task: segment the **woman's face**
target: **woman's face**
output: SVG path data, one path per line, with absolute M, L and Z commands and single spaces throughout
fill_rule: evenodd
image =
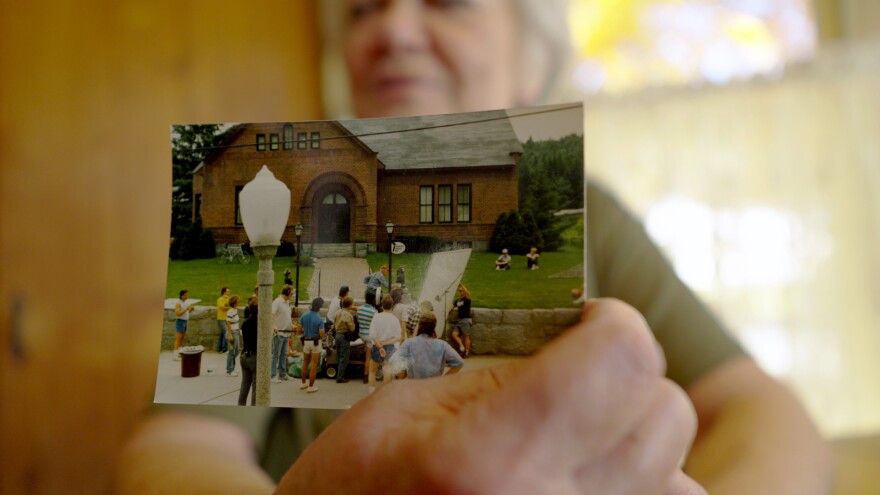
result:
M 518 103 L 516 77 L 519 60 L 516 39 L 516 20 L 512 0 L 350 0 L 347 5 L 349 22 L 344 45 L 346 62 L 351 81 L 354 112 L 357 117 L 377 117 L 448 113 L 510 107 Z

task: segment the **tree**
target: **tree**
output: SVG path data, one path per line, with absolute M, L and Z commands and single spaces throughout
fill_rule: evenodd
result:
M 489 247 L 491 251 L 498 252 L 505 248 L 509 250 L 510 254 L 521 255 L 527 253 L 531 247 L 542 247 L 541 233 L 530 214 L 521 215 L 517 210 L 510 210 L 499 215 L 492 234 Z
M 193 194 L 192 189 L 193 178 L 192 174 L 196 167 L 203 161 L 210 151 L 210 147 L 218 145 L 226 134 L 220 125 L 213 124 L 209 125 L 172 125 L 172 211 L 171 234 L 176 237 L 182 228 L 188 227 L 192 222 Z
M 523 144 L 524 152 L 519 163 L 520 212 L 532 216 L 542 239 L 542 245 L 536 246 L 544 250 L 556 250 L 563 244 L 562 235 L 563 227 L 554 213 L 559 210 L 569 208 L 584 208 L 583 136 L 572 134 L 559 139 L 539 141 L 529 140 Z

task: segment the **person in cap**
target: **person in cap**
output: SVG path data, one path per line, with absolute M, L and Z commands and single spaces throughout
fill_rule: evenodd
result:
M 509 270 L 510 268 L 511 258 L 508 253 L 508 249 L 503 248 L 501 254 L 496 260 L 495 265 L 496 265 L 495 270 Z

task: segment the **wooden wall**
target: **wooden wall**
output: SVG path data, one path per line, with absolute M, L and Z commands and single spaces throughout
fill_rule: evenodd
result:
M 139 414 L 152 400 L 161 328 L 168 241 L 171 179 L 169 125 L 175 123 L 320 119 L 319 52 L 315 0 L 268 0 L 255 2 L 173 1 L 69 1 L 18 2 L 3 0 L 0 21 L 0 281 L 0 489 L 0 493 L 100 493 L 108 490 L 113 458 Z

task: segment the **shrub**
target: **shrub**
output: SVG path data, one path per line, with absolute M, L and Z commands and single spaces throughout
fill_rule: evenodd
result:
M 515 209 L 501 214 L 496 222 L 494 230 L 490 240 L 490 251 L 499 252 L 506 247 L 511 254 L 521 255 L 527 253 L 532 246 L 543 250 L 543 242 L 541 233 L 531 215 L 527 213 L 522 215 Z
M 406 248 L 406 252 L 413 253 L 432 253 L 438 251 L 441 246 L 441 242 L 438 237 L 426 235 L 402 235 L 394 237 L 393 241 L 405 243 Z M 380 247 L 387 250 L 387 242 L 385 245 Z
M 293 257 L 296 253 L 296 249 L 294 244 L 290 242 L 286 241 L 282 241 L 276 253 L 276 257 Z
M 205 258 L 211 258 L 215 256 L 215 243 L 210 229 L 203 229 L 200 218 L 189 225 L 179 227 L 175 233 L 174 240 L 171 245 L 169 254 L 172 259 L 178 259 L 187 260 Z

